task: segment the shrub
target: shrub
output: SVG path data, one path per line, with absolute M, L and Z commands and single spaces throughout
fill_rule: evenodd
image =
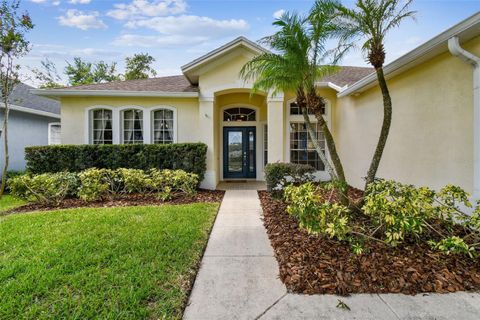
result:
M 102 169 L 92 168 L 83 171 L 78 174 L 80 181 L 80 187 L 78 191 L 78 197 L 83 200 L 87 201 L 91 201 L 98 200 L 102 198 L 107 195 L 110 188 L 110 184 L 107 179 L 107 169 Z
M 203 180 L 206 169 L 206 158 L 207 146 L 202 143 L 185 143 L 181 144 L 170 144 L 104 145 L 63 145 L 26 147 L 25 152 L 25 158 L 27 162 L 27 169 L 35 174 L 60 171 L 79 172 L 89 168 L 109 169 L 128 168 L 147 170 L 154 168 L 161 169 L 179 169 L 198 175 L 199 181 Z
M 121 189 L 120 193 L 125 193 L 129 194 L 134 193 L 145 193 L 149 192 L 152 187 L 152 181 L 148 174 L 146 174 L 143 170 L 137 169 L 133 169 L 121 168 L 116 170 L 120 181 Z
M 348 220 L 348 208 L 339 204 L 324 202 L 319 195 L 316 187 L 311 183 L 306 183 L 299 186 L 291 185 L 287 186 L 284 191 L 284 196 L 287 203 L 288 203 L 287 212 L 295 218 L 296 218 L 300 226 L 312 234 L 320 234 L 325 235 L 331 238 L 336 238 L 341 240 L 345 239 L 349 231 Z
M 277 196 L 281 196 L 283 189 L 288 185 L 292 184 L 296 185 L 314 180 L 313 174 L 315 170 L 312 166 L 308 165 L 301 164 L 285 163 L 270 163 L 265 166 L 265 176 L 267 184 L 267 190 Z
M 164 169 L 166 170 L 151 169 L 150 171 L 151 183 L 153 190 L 158 193 L 159 198 L 163 200 L 167 200 L 171 198 L 172 194 L 177 192 L 182 193 L 188 196 L 194 196 L 199 180 L 197 174 L 188 173 L 182 170 L 172 170 Z
M 76 174 L 63 172 L 51 174 L 32 175 L 28 174 L 14 177 L 8 180 L 11 194 L 19 198 L 29 201 L 33 201 L 45 204 L 57 204 L 59 203 L 68 196 L 75 194 L 78 187 L 78 179 Z
M 364 213 L 372 218 L 377 225 L 385 227 L 386 242 L 394 246 L 403 241 L 406 235 L 410 235 L 418 238 L 425 228 L 425 220 L 435 216 L 434 198 L 435 192 L 426 187 L 418 188 L 412 185 L 402 184 L 398 182 L 390 180 L 378 180 L 369 185 L 366 191 L 365 203 L 363 207 Z

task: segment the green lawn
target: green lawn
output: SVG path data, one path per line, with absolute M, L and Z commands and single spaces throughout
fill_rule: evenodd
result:
M 189 283 L 206 242 L 218 208 L 218 204 L 192 204 L 174 206 L 111 208 L 85 208 L 13 215 L 0 217 L 0 319 L 83 319 L 90 318 L 113 319 L 170 319 L 180 318 L 187 298 Z
M 13 208 L 18 207 L 22 205 L 26 204 L 26 202 L 20 199 L 19 199 L 7 194 L 8 195 L 3 195 L 1 199 L 0 200 L 0 214 L 3 212 Z

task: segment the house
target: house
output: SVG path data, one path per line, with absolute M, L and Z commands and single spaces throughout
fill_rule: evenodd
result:
M 9 115 L 8 135 L 9 145 L 9 170 L 20 171 L 25 169 L 24 148 L 30 146 L 53 144 L 60 144 L 60 105 L 57 101 L 47 98 L 38 96 L 31 93 L 32 87 L 22 83 L 18 83 L 13 89 L 8 101 L 10 110 Z M 0 162 L 3 166 L 4 160 L 4 148 L 2 139 L 0 145 Z M 5 106 L 1 105 L 0 119 L 1 123 L 0 128 L 3 127 L 4 112 L 3 111 Z
M 219 181 L 233 179 L 264 179 L 263 168 L 267 162 L 287 161 L 311 164 L 317 168 L 320 178 L 328 178 L 307 136 L 294 96 L 290 91 L 274 95 L 268 92 L 251 92 L 252 84 L 239 79 L 239 71 L 247 61 L 265 49 L 244 37 L 240 37 L 181 67 L 184 75 L 44 90 L 33 90 L 36 94 L 59 99 L 61 103 L 62 142 L 67 144 L 204 142 L 208 145 L 207 170 L 202 186 L 214 189 Z M 385 66 L 385 72 L 393 100 L 393 121 L 389 138 L 377 176 L 437 188 L 449 183 L 459 185 L 480 197 L 480 158 L 479 63 L 476 57 L 480 55 L 480 11 Z M 326 100 L 325 117 L 331 129 L 350 184 L 356 187 L 363 187 L 364 180 L 379 134 L 383 113 L 382 98 L 372 68 L 343 67 L 338 73 L 318 81 L 318 91 Z

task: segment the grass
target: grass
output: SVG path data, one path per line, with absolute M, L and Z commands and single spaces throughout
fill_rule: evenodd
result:
M 7 195 L 3 195 L 0 199 L 0 214 L 5 211 L 24 205 L 26 202 L 20 199 L 14 197 L 10 195 L 6 194 Z
M 195 268 L 200 259 L 218 208 L 218 204 L 198 204 L 115 208 L 84 208 L 13 215 L 0 218 L 0 319 L 83 319 L 90 318 L 113 319 L 176 319 L 181 317 Z

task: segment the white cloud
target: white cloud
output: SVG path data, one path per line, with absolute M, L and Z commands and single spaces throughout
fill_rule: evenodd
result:
M 216 20 L 211 18 L 191 15 L 183 15 L 179 16 L 157 17 L 148 19 L 129 21 L 126 25 L 126 27 L 134 29 L 140 27 L 154 30 L 165 35 L 178 35 L 204 37 L 208 39 L 218 37 L 233 35 L 248 30 L 249 26 L 247 22 L 242 19 Z
M 112 44 L 116 46 L 137 47 L 142 47 L 146 48 L 151 47 L 167 47 L 190 46 L 204 42 L 208 40 L 208 37 L 196 36 L 178 35 L 150 36 L 141 35 L 133 34 L 125 34 L 116 38 L 112 43 Z
M 56 6 L 60 5 L 61 2 L 58 0 L 29 0 L 32 2 L 38 4 L 50 4 Z
M 74 9 L 70 9 L 66 11 L 66 15 L 58 17 L 59 23 L 61 25 L 70 27 L 74 27 L 78 28 L 82 30 L 95 29 L 100 29 L 108 27 L 99 17 L 99 12 L 95 11 L 88 13 Z
M 120 3 L 122 4 L 114 4 L 114 9 L 107 12 L 107 15 L 115 19 L 120 20 L 134 19 L 138 18 L 147 17 L 166 16 L 172 14 L 179 14 L 185 12 L 187 6 L 184 0 L 134 0 L 128 4 Z
M 281 18 L 281 17 L 285 12 L 285 10 L 284 9 L 280 9 L 280 10 L 275 11 L 272 16 L 273 16 L 273 18 L 277 19 Z
M 69 2 L 72 4 L 88 4 L 92 1 L 90 0 L 70 0 Z

